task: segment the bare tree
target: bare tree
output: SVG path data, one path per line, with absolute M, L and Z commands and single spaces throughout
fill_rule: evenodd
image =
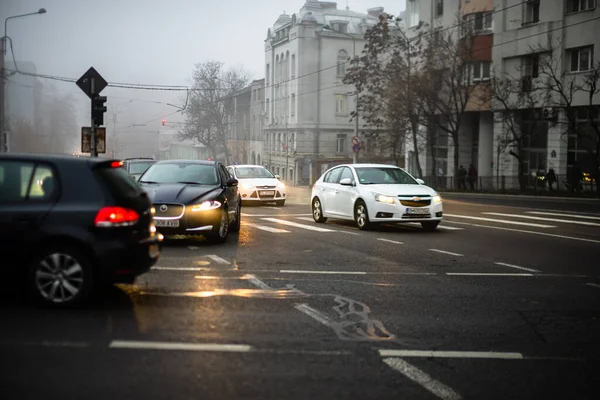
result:
M 358 93 L 358 112 L 370 128 L 370 136 L 377 138 L 379 146 L 389 152 L 398 166 L 402 157 L 407 134 L 412 133 L 417 164 L 417 175 L 422 177 L 418 154 L 417 136 L 419 132 L 419 116 L 415 98 L 412 93 L 419 80 L 419 75 L 415 72 L 419 70 L 420 35 L 412 40 L 408 39 L 400 24 L 401 20 L 386 14 L 382 14 L 378 23 L 369 29 L 365 35 L 366 44 L 361 56 L 351 60 L 344 82 L 356 86 Z M 351 112 L 352 119 L 357 118 L 356 112 Z
M 418 102 L 422 108 L 423 122 L 429 129 L 439 130 L 446 133 L 452 140 L 454 149 L 453 160 L 455 174 L 459 173 L 460 133 L 467 112 L 476 110 L 489 100 L 485 90 L 481 90 L 480 84 L 473 82 L 473 64 L 476 59 L 479 49 L 474 46 L 474 37 L 471 29 L 467 26 L 463 26 L 459 36 L 455 30 L 442 30 L 434 28 L 430 28 L 426 35 L 424 48 L 422 54 L 423 59 L 422 80 L 418 93 L 421 98 Z
M 537 117 L 528 118 L 528 114 L 535 114 L 534 110 L 539 109 L 540 94 L 528 85 L 527 80 L 518 80 L 510 77 L 502 78 L 494 77 L 491 81 L 490 89 L 495 115 L 495 123 L 502 125 L 502 133 L 497 148 L 497 177 L 499 177 L 499 156 L 506 151 L 517 160 L 520 191 L 525 191 L 527 187 L 527 180 L 525 168 L 524 148 L 529 140 L 538 132 L 538 128 L 542 123 Z
M 600 128 L 599 123 L 600 101 L 600 61 L 594 62 L 592 49 L 577 49 L 577 54 L 571 53 L 566 63 L 561 39 L 553 38 L 548 47 L 532 47 L 530 52 L 535 55 L 539 66 L 539 75 L 535 82 L 536 88 L 545 93 L 544 103 L 546 107 L 551 107 L 555 111 L 551 119 L 557 126 L 561 127 L 563 134 L 576 139 L 578 149 L 584 149 L 587 155 L 586 160 L 586 167 L 595 179 L 597 191 L 600 191 Z M 578 186 L 580 177 L 572 177 L 571 187 Z M 564 118 L 558 117 L 561 110 Z
M 224 155 L 225 162 L 229 164 L 231 160 L 230 150 L 228 145 L 229 119 L 230 110 L 234 100 L 235 94 L 249 83 L 249 77 L 242 68 L 225 68 L 222 62 L 210 61 L 205 63 L 197 64 L 193 73 L 192 87 L 187 107 L 185 111 L 186 122 L 178 133 L 179 140 L 191 139 L 206 146 L 212 158 L 216 158 L 221 151 Z

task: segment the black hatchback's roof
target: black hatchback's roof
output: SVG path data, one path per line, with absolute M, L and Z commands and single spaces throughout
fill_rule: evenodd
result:
M 217 161 L 200 160 L 178 159 L 174 159 L 172 160 L 165 160 L 157 161 L 157 164 L 165 164 L 169 163 L 174 164 L 188 164 L 209 165 L 216 165 Z
M 104 158 L 85 156 L 79 156 L 56 154 L 19 153 L 4 153 L 0 155 L 0 159 L 29 161 L 34 162 L 44 162 L 42 161 L 51 162 L 57 164 L 85 164 L 92 165 L 104 163 L 108 163 L 119 160 L 108 158 Z

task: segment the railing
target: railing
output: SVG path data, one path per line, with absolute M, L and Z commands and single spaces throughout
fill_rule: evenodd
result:
M 543 174 L 537 175 L 528 175 L 522 176 L 520 180 L 518 176 L 479 176 L 474 179 L 443 176 L 427 176 L 423 178 L 425 184 L 439 191 L 486 192 L 491 193 L 495 192 L 500 193 L 517 193 L 540 194 L 558 193 L 589 194 L 593 193 L 598 194 L 598 190 L 596 184 L 596 179 L 589 174 L 583 174 L 577 185 L 572 178 L 566 175 L 556 175 L 556 179 L 551 186 L 547 177 Z

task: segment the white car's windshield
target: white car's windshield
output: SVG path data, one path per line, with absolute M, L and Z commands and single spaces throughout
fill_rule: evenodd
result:
M 363 167 L 359 168 L 356 168 L 359 183 L 364 185 L 375 184 L 418 184 L 410 175 L 401 169 L 397 168 L 377 167 Z
M 181 163 L 162 163 L 152 165 L 140 178 L 140 183 L 194 183 L 204 185 L 215 185 L 219 183 L 217 173 L 214 165 L 208 165 Z
M 273 174 L 264 168 L 258 167 L 235 167 L 236 175 L 239 179 L 267 178 L 275 178 Z

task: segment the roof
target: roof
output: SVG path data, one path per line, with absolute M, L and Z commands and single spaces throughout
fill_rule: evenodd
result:
M 104 158 L 85 156 L 78 156 L 62 154 L 51 154 L 29 153 L 0 153 L 0 159 L 14 159 L 35 162 L 45 161 L 57 163 L 82 163 L 95 164 L 113 161 L 118 161 L 120 160 L 109 158 Z
M 167 160 L 161 160 L 156 162 L 156 164 L 189 164 L 208 165 L 215 165 L 216 161 L 201 160 L 181 159 L 171 159 Z
M 264 166 L 256 164 L 243 164 L 241 165 L 229 165 L 226 167 L 238 167 L 249 168 L 254 167 L 265 168 Z
M 364 163 L 359 163 L 355 164 L 344 164 L 336 165 L 335 167 L 345 166 L 349 167 L 360 168 L 398 168 L 402 169 L 401 168 L 395 165 L 391 164 L 384 164 Z

